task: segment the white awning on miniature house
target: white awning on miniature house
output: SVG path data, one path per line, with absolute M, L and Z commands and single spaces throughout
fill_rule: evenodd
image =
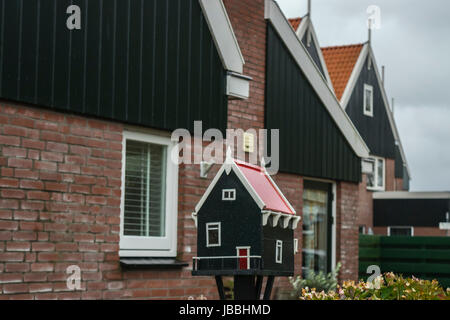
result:
M 220 169 L 195 208 L 195 212 L 191 213 L 197 227 L 197 214 L 224 172 L 228 175 L 233 171 L 240 180 L 261 210 L 262 218 L 262 222 L 264 226 L 268 224 L 271 219 L 273 226 L 277 226 L 280 219 L 283 228 L 289 228 L 296 229 L 301 216 L 297 216 L 294 209 L 267 172 L 265 168 L 227 157 L 225 162 Z

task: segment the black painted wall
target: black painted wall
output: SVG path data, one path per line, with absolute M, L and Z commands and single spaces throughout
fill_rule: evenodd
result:
M 274 29 L 269 22 L 268 27 L 266 99 L 266 109 L 265 120 L 267 129 L 280 129 L 280 171 L 298 174 L 306 176 L 348 181 L 359 182 L 361 178 L 361 162 L 350 146 L 312 87 Z
M 307 45 L 307 42 L 309 29 L 308 29 L 303 37 L 302 42 L 305 47 L 310 55 L 323 76 L 325 79 L 325 75 L 323 67 L 317 50 L 318 50 L 317 45 L 316 47 L 315 43 L 312 38 L 312 34 L 311 37 L 310 46 Z
M 227 122 L 227 98 L 225 94 L 225 72 L 200 6 L 197 0 L 0 0 L 0 98 L 22 102 L 162 129 L 193 128 L 193 120 L 203 120 L 203 128 L 213 127 L 225 130 Z M 69 31 L 66 26 L 66 9 L 73 3 L 81 8 L 81 30 Z
M 236 246 L 251 246 L 250 255 L 262 255 L 262 216 L 261 211 L 253 199 L 234 172 L 232 170 L 229 175 L 224 172 L 207 199 L 198 213 L 198 231 L 197 240 L 198 246 L 197 251 L 199 257 L 222 256 L 237 256 Z M 206 247 L 206 224 L 212 222 L 221 222 L 221 241 L 222 245 L 219 247 Z M 222 201 L 222 189 L 236 189 L 236 201 Z
M 372 155 L 386 158 L 395 159 L 395 139 L 389 121 L 385 105 L 382 96 L 381 90 L 378 82 L 373 63 L 370 70 L 367 69 L 367 59 L 362 70 L 347 106 L 346 111 L 360 133 L 369 148 Z M 374 112 L 372 117 L 364 115 L 363 111 L 364 101 L 364 83 L 373 86 Z
M 450 212 L 450 199 L 374 199 L 374 227 L 395 226 L 433 227 L 439 227 L 439 222 L 446 222 L 446 212 Z
M 293 242 L 294 236 L 294 231 L 290 228 L 283 229 L 281 226 L 281 218 L 276 227 L 272 227 L 270 220 L 267 225 L 263 227 L 263 246 L 264 268 L 266 270 L 286 272 L 294 273 L 294 246 Z M 282 263 L 276 263 L 276 244 L 277 240 L 283 241 L 282 256 Z

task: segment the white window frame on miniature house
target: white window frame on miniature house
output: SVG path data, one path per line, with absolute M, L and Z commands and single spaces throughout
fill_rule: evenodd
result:
M 206 246 L 209 247 L 220 247 L 221 245 L 221 222 L 212 222 L 206 224 Z M 218 234 L 218 243 L 216 244 L 210 244 L 209 237 L 210 226 L 214 228 L 211 230 L 217 230 Z M 216 228 L 213 227 L 216 226 Z
M 373 101 L 374 103 L 373 94 L 373 86 L 366 84 L 364 84 L 363 103 L 363 109 L 364 115 L 368 116 L 373 117 L 374 111 L 374 106 Z M 370 94 L 370 110 L 367 110 L 367 102 L 366 95 L 369 90 Z
M 132 129 L 123 131 L 122 152 L 121 197 L 120 216 L 120 245 L 119 256 L 124 257 L 175 257 L 177 254 L 177 228 L 178 194 L 178 165 L 171 160 L 171 153 L 176 152 L 177 144 L 171 141 L 170 137 L 163 133 L 151 130 L 146 130 L 145 132 Z M 135 141 L 165 146 L 166 147 L 165 176 L 165 236 L 161 237 L 150 237 L 128 236 L 124 235 L 125 193 L 126 146 L 128 141 Z
M 283 259 L 283 241 L 279 240 L 276 241 L 275 259 L 276 263 L 281 264 Z M 279 260 L 278 258 L 279 256 Z
M 367 189 L 373 191 L 384 191 L 386 187 L 386 160 L 383 158 L 374 156 L 370 156 L 369 158 L 363 160 L 363 161 L 368 162 L 372 162 L 373 164 L 374 185 L 375 186 L 368 186 L 367 184 Z M 378 175 L 378 161 L 382 161 L 383 165 L 382 186 L 379 186 Z
M 387 235 L 390 236 L 391 236 L 391 229 L 409 229 L 411 231 L 411 235 L 409 236 L 413 237 L 414 235 L 414 227 L 412 226 L 388 226 L 387 229 Z
M 236 200 L 236 189 L 223 189 L 222 192 L 222 200 L 225 201 L 232 201 Z

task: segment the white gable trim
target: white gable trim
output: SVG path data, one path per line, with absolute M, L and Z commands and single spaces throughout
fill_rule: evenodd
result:
M 341 98 L 341 105 L 344 110 L 345 110 L 348 104 L 358 79 L 363 67 L 364 67 L 366 58 L 369 51 L 369 46 L 366 42 L 363 47 L 357 60 L 350 77 L 347 83 L 347 85 Z
M 369 157 L 369 149 L 346 113 L 341 107 L 340 104 L 331 88 L 329 86 L 317 67 L 288 21 L 276 3 L 272 0 L 266 0 L 266 18 L 270 21 L 297 63 L 318 95 L 321 100 L 342 133 L 354 151 L 359 157 L 364 158 Z
M 247 180 L 236 164 L 232 159 L 231 163 L 226 161 L 219 170 L 204 194 L 196 206 L 195 211 L 192 215 L 195 221 L 197 214 L 200 210 L 204 203 L 207 199 L 217 183 L 224 172 L 228 175 L 233 171 L 237 176 L 246 189 L 250 194 L 255 202 L 261 210 L 265 207 L 265 204 Z
M 299 26 L 296 32 L 296 33 L 300 40 L 302 40 L 304 36 L 308 29 L 310 30 L 312 37 L 312 39 L 315 45 L 320 61 L 322 67 L 325 75 L 326 80 L 331 89 L 334 91 L 332 83 L 327 67 L 321 48 L 318 39 L 315 29 L 313 25 L 312 21 L 308 15 L 304 17 L 303 17 Z
M 386 111 L 394 137 L 395 141 L 399 148 L 402 157 L 403 163 L 407 170 L 410 179 L 411 179 L 411 175 L 410 171 L 397 127 L 393 116 L 382 79 L 376 61 L 373 51 L 369 43 L 366 43 L 361 51 L 360 55 L 355 66 L 353 70 L 350 78 L 341 100 L 341 104 L 344 111 L 347 107 L 353 92 L 362 70 L 366 65 L 365 63 L 368 56 L 370 58 L 373 69 L 374 68 L 377 79 L 377 81 L 381 91 Z
M 242 74 L 243 72 L 243 66 L 245 62 L 226 10 L 222 0 L 198 0 L 202 9 L 222 61 L 223 65 L 226 70 Z

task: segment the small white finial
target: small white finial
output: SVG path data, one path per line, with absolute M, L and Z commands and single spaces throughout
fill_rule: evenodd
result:
M 261 167 L 265 170 L 266 163 L 264 157 L 262 157 L 261 160 L 260 164 L 261 162 Z
M 232 152 L 231 147 L 229 147 L 227 148 L 226 157 L 227 162 L 228 160 L 232 160 Z

